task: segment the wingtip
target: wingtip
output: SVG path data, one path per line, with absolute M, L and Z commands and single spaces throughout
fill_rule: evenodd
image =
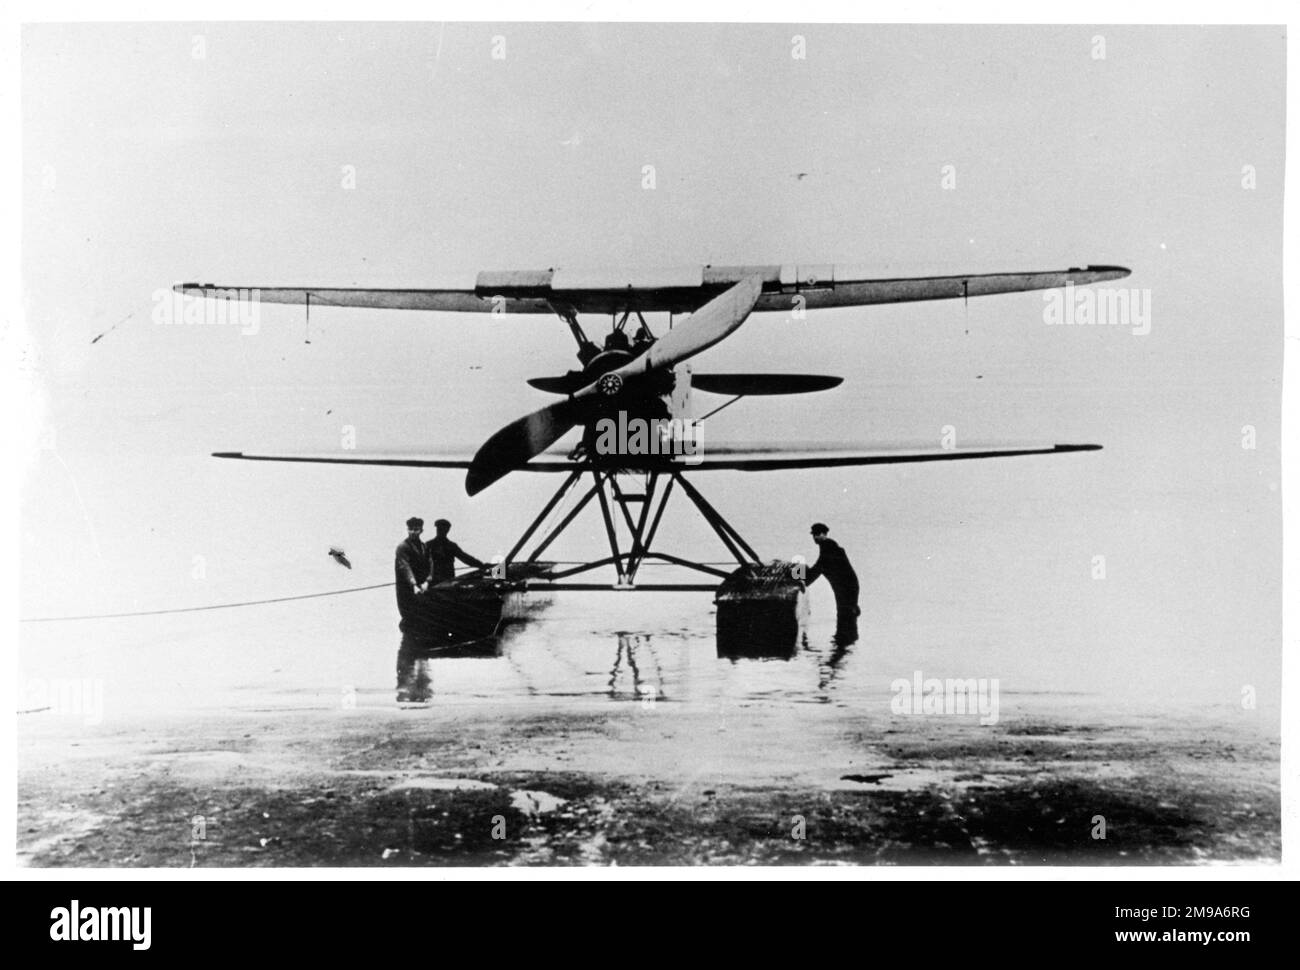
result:
M 1087 269 L 1091 272 L 1099 275 L 1102 279 L 1109 280 L 1126 278 L 1131 275 L 1131 271 L 1128 267 L 1116 265 L 1090 265 Z

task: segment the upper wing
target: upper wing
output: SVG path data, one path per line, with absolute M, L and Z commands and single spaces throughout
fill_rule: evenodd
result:
M 761 266 L 698 266 L 678 269 L 509 271 L 480 273 L 473 288 L 353 288 L 339 287 L 219 285 L 203 283 L 179 283 L 173 288 L 184 295 L 288 304 L 518 314 L 652 312 L 690 313 L 748 277 L 758 276 L 762 290 L 753 310 L 789 312 L 795 306 L 810 309 L 962 298 L 1090 284 L 1127 277 L 1130 270 L 1119 266 L 1092 266 L 1062 270 L 910 277 L 882 276 L 870 266 L 851 264 L 801 265 L 789 264 Z
M 191 296 L 268 303 L 321 306 L 447 311 L 452 312 L 491 312 L 493 304 L 477 297 L 473 289 L 348 288 L 335 287 L 219 285 L 204 283 L 178 283 L 173 288 L 176 292 Z M 542 305 L 535 308 L 513 308 L 513 312 L 550 313 L 550 307 Z

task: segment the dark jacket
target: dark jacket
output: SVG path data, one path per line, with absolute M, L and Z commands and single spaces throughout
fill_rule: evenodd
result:
M 430 563 L 430 585 L 450 580 L 455 577 L 455 559 L 476 568 L 483 568 L 485 563 L 466 553 L 454 542 L 445 536 L 435 538 L 426 544 L 426 548 Z
M 810 585 L 821 576 L 825 576 L 836 595 L 837 601 L 845 600 L 847 605 L 856 605 L 859 589 L 858 578 L 842 547 L 833 540 L 826 538 L 819 544 L 820 553 L 817 561 L 807 572 L 806 583 Z
M 430 572 L 430 561 L 427 546 L 420 539 L 409 537 L 398 545 L 395 552 L 395 584 L 399 612 L 406 616 L 408 608 L 414 604 L 415 600 L 414 588 L 428 580 Z

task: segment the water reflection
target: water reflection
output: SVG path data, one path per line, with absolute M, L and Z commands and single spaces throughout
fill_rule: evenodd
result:
M 672 701 L 689 705 L 741 704 L 848 703 L 863 688 L 862 677 L 870 677 L 869 670 L 854 668 L 860 676 L 844 676 L 860 634 L 853 619 L 833 629 L 827 626 L 801 629 L 795 639 L 759 635 L 729 640 L 708 629 L 645 632 L 591 627 L 589 618 L 572 617 L 557 622 L 539 621 L 510 625 L 496 637 L 454 645 L 406 634 L 397 653 L 397 702 L 426 705 L 436 693 L 444 703 L 531 700 L 560 704 L 582 702 Z M 502 664 L 479 664 L 470 658 L 502 658 Z
M 611 699 L 653 701 L 668 699 L 663 687 L 663 674 L 650 635 L 620 632 L 617 635 L 617 647 L 614 662 L 609 675 L 607 694 Z M 643 663 L 649 667 L 643 674 Z
M 818 651 L 818 689 L 822 694 L 822 701 L 830 701 L 829 692 L 843 673 L 846 666 L 845 662 L 852 652 L 851 647 L 859 640 L 855 621 L 851 629 L 839 628 L 829 642 L 829 649 L 823 648 Z
M 404 632 L 399 645 L 396 662 L 397 692 L 396 699 L 398 703 L 423 703 L 429 701 L 433 694 L 429 663 L 435 659 L 480 658 L 501 657 L 504 652 L 504 639 L 496 636 L 460 643 L 452 643 L 411 632 Z
M 761 623 L 719 625 L 716 634 L 716 653 L 719 658 L 734 661 L 744 659 L 767 659 L 789 661 L 797 657 L 800 641 L 806 641 L 806 635 L 802 626 L 797 624 Z
M 429 701 L 432 696 L 432 684 L 428 668 L 428 658 L 412 641 L 416 638 L 403 636 L 397 657 L 397 687 L 396 702 L 401 703 L 420 703 Z

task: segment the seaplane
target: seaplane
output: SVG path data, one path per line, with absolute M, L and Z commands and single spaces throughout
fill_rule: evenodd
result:
M 712 414 L 747 396 L 824 392 L 841 385 L 841 377 L 787 373 L 695 373 L 693 359 L 737 331 L 755 313 L 803 314 L 822 309 L 977 297 L 1093 284 L 1125 278 L 1130 270 L 1113 264 L 1049 271 L 882 278 L 866 266 L 786 264 L 635 269 L 565 269 L 481 272 L 472 286 L 433 289 L 175 284 L 183 296 L 314 307 L 376 308 L 507 315 L 556 315 L 566 324 L 576 344 L 578 366 L 561 375 L 530 379 L 529 384 L 560 399 L 502 427 L 472 455 L 214 452 L 220 459 L 386 466 L 465 471 L 465 492 L 474 497 L 511 473 L 552 473 L 564 478 L 506 555 L 486 569 L 430 589 L 433 610 L 484 629 L 511 614 L 506 601 L 532 590 L 692 590 L 713 592 L 717 603 L 719 641 L 777 632 L 783 638 L 800 625 L 807 609 L 799 563 L 765 561 L 686 476 L 718 471 L 753 472 L 1052 455 L 1101 449 L 1099 444 L 1061 444 L 981 449 L 817 448 L 771 444 L 759 449 L 728 448 L 704 441 L 692 399 L 694 391 L 728 398 Z M 674 554 L 654 545 L 665 510 L 674 492 L 686 496 L 737 564 L 732 571 Z M 542 557 L 594 499 L 599 506 L 610 555 L 561 568 Z M 638 583 L 639 568 L 652 559 L 710 576 L 710 583 Z M 580 314 L 609 316 L 610 330 L 598 345 L 578 321 Z M 614 573 L 614 582 L 574 582 L 571 578 L 603 569 Z M 667 328 L 654 333 L 645 314 L 667 314 Z M 583 492 L 552 525 L 550 518 L 577 491 Z M 559 444 L 575 429 L 580 433 L 572 445 Z

